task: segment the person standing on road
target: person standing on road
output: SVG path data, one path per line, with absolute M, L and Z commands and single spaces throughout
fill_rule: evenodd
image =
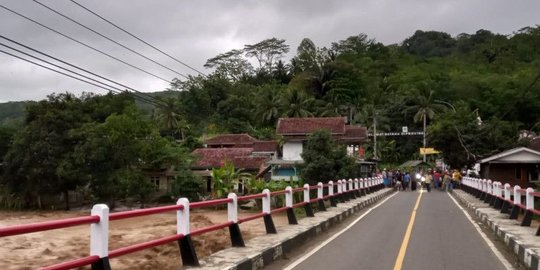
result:
M 452 179 L 454 184 L 453 188 L 455 189 L 459 187 L 460 185 L 461 175 L 459 171 L 458 170 L 454 170 L 453 174 L 452 175 Z
M 452 190 L 452 185 L 451 178 L 448 171 L 446 171 L 443 177 L 443 182 L 445 189 L 447 192 L 451 192 Z
M 431 186 L 433 178 L 432 174 L 430 173 L 432 172 L 428 172 L 425 177 L 425 183 L 427 191 L 430 192 L 431 190 Z
M 409 187 L 411 180 L 411 178 L 409 172 L 405 172 L 405 175 L 403 177 L 403 190 L 405 190 L 406 191 Z
M 433 174 L 434 188 L 436 189 L 440 189 L 441 187 L 441 174 L 439 170 L 435 170 L 435 172 Z
M 384 182 L 385 187 L 388 187 L 390 183 L 389 184 L 388 173 L 386 169 L 387 168 L 384 168 L 382 174 L 383 180 L 383 184 Z

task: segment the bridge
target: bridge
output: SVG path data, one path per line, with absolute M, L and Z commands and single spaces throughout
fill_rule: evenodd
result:
M 109 261 L 124 255 L 172 242 L 178 242 L 178 258 L 186 269 L 259 269 L 263 267 L 270 269 L 514 269 L 517 263 L 529 269 L 539 269 L 540 245 L 540 227 L 536 228 L 540 211 L 535 208 L 535 199 L 540 198 L 540 193 L 531 188 L 525 189 L 484 179 L 477 179 L 465 177 L 462 182 L 462 189 L 447 192 L 438 190 L 398 191 L 384 187 L 381 178 L 367 178 L 332 181 L 311 186 L 288 187 L 284 190 L 241 196 L 231 193 L 227 198 L 200 202 L 190 202 L 183 197 L 174 205 L 111 213 L 106 205 L 100 204 L 93 207 L 89 216 L 29 224 L 0 227 L 0 237 L 5 237 L 90 224 L 90 252 L 88 256 L 45 266 L 40 269 L 72 269 L 88 265 L 95 269 L 111 269 Z M 156 214 L 171 211 L 176 211 L 177 230 L 176 234 L 120 248 L 109 250 L 109 221 Z M 199 260 L 191 238 L 202 234 L 228 228 L 231 247 Z M 191 229 L 189 214 L 191 209 L 216 206 L 227 205 L 228 217 L 226 222 L 201 228 Z M 267 235 L 244 241 L 240 224 L 263 218 Z M 241 217 L 237 214 L 239 201 L 261 200 L 262 211 Z M 281 212 L 287 213 L 288 225 L 275 227 L 272 216 Z M 272 208 L 271 202 L 272 198 L 282 198 L 285 203 L 281 206 Z M 301 213 L 306 217 L 301 219 L 297 215 Z

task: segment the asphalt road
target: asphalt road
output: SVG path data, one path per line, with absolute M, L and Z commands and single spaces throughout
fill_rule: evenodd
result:
M 465 215 L 444 191 L 423 192 L 419 202 L 414 221 L 411 228 L 409 238 L 404 240 L 406 232 L 410 222 L 414 207 L 420 195 L 420 192 L 401 192 L 389 199 L 369 213 L 347 230 L 304 260 L 300 259 L 301 255 L 291 259 L 291 264 L 298 263 L 293 269 L 297 270 L 330 269 L 334 270 L 343 269 L 394 269 L 403 241 L 407 244 L 402 262 L 397 269 L 507 269 L 500 261 Z

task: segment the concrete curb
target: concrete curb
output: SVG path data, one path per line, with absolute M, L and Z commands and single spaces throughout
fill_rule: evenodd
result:
M 316 236 L 327 230 L 334 225 L 342 222 L 348 217 L 385 197 L 394 192 L 392 189 L 384 189 L 377 192 L 343 203 L 338 203 L 337 207 L 328 208 L 326 212 L 317 212 L 315 217 L 307 217 L 300 220 L 298 225 L 281 226 L 278 230 L 278 234 L 268 234 L 254 238 L 246 242 L 246 247 L 239 248 L 234 247 L 223 250 L 213 254 L 200 261 L 201 267 L 185 267 L 182 269 L 206 269 L 210 270 L 217 269 L 244 270 L 251 270 L 260 269 L 283 257 L 294 249 L 300 246 Z
M 460 190 L 455 190 L 453 195 L 475 213 L 475 215 L 499 237 L 518 257 L 521 263 L 522 263 L 529 269 L 540 270 L 540 237 L 535 236 L 535 229 L 530 227 L 521 227 L 517 221 L 508 219 L 508 214 L 502 214 L 497 210 L 490 207 L 489 204 L 481 202 L 473 196 L 466 193 Z

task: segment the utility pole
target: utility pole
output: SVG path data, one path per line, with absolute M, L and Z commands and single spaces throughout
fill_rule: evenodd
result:
M 377 149 L 377 114 L 375 111 L 374 116 L 374 134 L 373 132 L 374 140 L 374 159 L 378 160 Z
M 423 155 L 423 162 L 426 162 L 426 155 L 425 151 L 426 145 L 426 114 L 424 114 L 423 117 L 423 148 L 424 148 Z

